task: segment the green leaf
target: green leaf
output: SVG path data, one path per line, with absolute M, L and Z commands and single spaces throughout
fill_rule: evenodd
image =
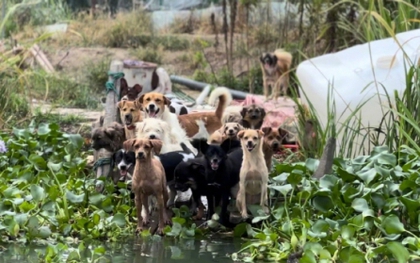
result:
M 355 254 L 357 255 L 352 255 L 350 256 L 348 261 L 346 262 L 351 263 L 363 263 L 365 262 L 365 258 L 361 255 L 359 255 Z
M 317 261 L 314 254 L 311 250 L 305 250 L 305 251 L 302 257 L 299 262 L 302 263 L 317 263 Z
M 321 220 L 316 221 L 314 225 L 312 226 L 308 232 L 309 235 L 313 237 L 317 237 L 322 238 L 327 236 L 329 228 L 330 228 L 329 224 L 325 220 L 319 219 Z
M 70 191 L 67 191 L 66 193 L 66 197 L 70 202 L 75 203 L 81 203 L 83 202 L 85 197 L 85 193 L 83 193 L 79 195 L 77 195 Z
M 61 171 L 60 170 L 62 167 L 62 163 L 54 163 L 50 161 L 47 164 L 49 169 L 50 169 L 55 172 Z
M 38 135 L 46 135 L 50 133 L 51 129 L 49 128 L 49 124 L 45 123 L 41 123 L 39 126 L 37 131 Z
M 78 149 L 82 147 L 83 145 L 84 140 L 80 134 L 63 134 L 64 139 L 65 138 L 68 138 L 70 142 L 71 142 L 74 147 Z
M 98 247 L 94 249 L 94 253 L 97 254 L 101 254 L 101 255 L 105 253 L 106 251 L 106 249 L 102 246 L 98 246 Z
M 337 183 L 338 182 L 338 178 L 336 176 L 327 174 L 320 179 L 319 186 L 322 188 L 332 189 Z
M 319 163 L 319 160 L 318 159 L 308 158 L 305 163 L 306 168 L 312 173 L 315 172 L 318 167 Z
M 34 200 L 37 201 L 42 201 L 45 197 L 45 193 L 44 188 L 41 187 L 37 185 L 31 185 L 31 194 Z
M 126 226 L 126 222 L 125 217 L 123 214 L 119 213 L 118 213 L 116 214 L 115 214 L 112 220 L 112 221 L 116 223 L 117 225 L 118 226 L 122 228 Z
M 288 184 L 280 186 L 275 185 L 273 186 L 274 185 L 269 185 L 269 189 L 270 188 L 274 190 L 278 191 L 284 195 L 284 196 L 288 196 L 286 195 L 293 189 L 292 185 Z
M 36 154 L 31 154 L 28 159 L 29 159 L 29 162 L 34 165 L 35 169 L 38 171 L 42 171 L 46 169 L 47 167 L 45 160 L 40 156 L 39 156 Z
M 388 243 L 387 242 L 386 246 L 388 249 L 393 255 L 396 260 L 397 258 L 398 263 L 404 263 L 409 262 L 410 256 L 410 255 L 406 247 L 404 247 L 400 242 L 396 242 L 392 241 Z
M 51 235 L 52 232 L 51 232 L 50 228 L 46 226 L 43 226 L 38 229 L 38 237 L 46 239 L 47 238 Z
M 332 200 L 329 196 L 323 196 L 319 195 L 314 197 L 313 196 L 312 203 L 313 207 L 319 211 L 325 213 L 329 212 L 333 207 L 334 209 L 334 204 Z
M 362 212 L 368 210 L 369 208 L 367 201 L 363 198 L 355 198 L 352 203 L 352 207 L 355 211 L 360 212 Z
M 383 219 L 381 223 L 381 227 L 385 230 L 386 234 L 390 235 L 395 234 L 400 234 L 405 231 L 404 225 L 400 222 L 399 218 L 395 215 L 389 215 Z
M 375 178 L 377 174 L 376 169 L 374 168 L 370 168 L 369 170 L 365 169 L 360 170 L 357 174 L 358 177 L 364 181 L 366 185 L 369 185 Z
M 100 215 L 98 214 L 94 214 L 93 217 L 93 223 L 96 225 L 98 225 L 100 221 Z

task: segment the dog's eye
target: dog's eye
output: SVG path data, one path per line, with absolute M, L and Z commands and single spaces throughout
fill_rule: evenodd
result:
M 147 97 L 146 101 L 150 101 L 152 99 L 148 98 Z
M 245 140 L 248 140 L 248 137 L 244 137 Z
M 147 145 L 143 147 L 146 149 L 149 149 L 151 147 Z
M 268 139 L 271 140 L 273 139 L 273 136 L 269 136 Z
M 253 140 L 257 140 L 258 138 L 254 136 L 253 139 Z
M 123 108 L 123 111 L 126 111 L 127 109 L 128 108 Z
M 154 100 L 158 103 L 162 101 L 159 99 Z
M 131 112 L 134 112 L 134 109 L 130 109 Z
M 136 150 L 137 149 L 139 148 L 139 145 L 136 145 L 134 146 Z

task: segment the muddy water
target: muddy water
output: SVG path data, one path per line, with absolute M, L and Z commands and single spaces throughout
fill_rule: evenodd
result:
M 96 257 L 96 260 L 92 261 L 92 254 L 88 251 L 80 251 L 81 262 L 85 262 L 140 263 L 155 263 L 178 262 L 186 263 L 229 262 L 233 262 L 229 255 L 239 250 L 243 240 L 238 239 L 217 237 L 207 237 L 192 239 L 183 239 L 175 240 L 171 238 L 150 238 L 144 239 L 137 237 L 114 243 L 106 242 L 93 242 L 88 245 L 89 250 L 93 250 L 99 246 L 105 247 L 105 254 L 100 258 Z M 44 262 L 46 249 L 47 246 L 33 245 L 9 244 L 1 244 L 0 249 L 0 262 L 14 263 L 39 262 Z M 70 248 L 60 253 L 58 258 L 52 262 L 66 262 L 67 255 L 72 249 Z

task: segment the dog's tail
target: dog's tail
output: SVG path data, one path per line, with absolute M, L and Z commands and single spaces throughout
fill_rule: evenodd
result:
M 283 71 L 289 71 L 292 63 L 292 58 L 293 60 L 292 54 L 288 52 L 283 49 L 278 49 L 274 51 L 274 55 L 276 56 L 278 61 L 278 65 L 282 68 Z
M 221 121 L 223 113 L 226 107 L 230 104 L 232 100 L 232 96 L 231 93 L 228 88 L 224 87 L 219 87 L 215 89 L 214 89 L 210 95 L 209 99 L 208 101 L 209 105 L 215 105 L 216 101 L 216 99 L 219 99 L 219 102 L 215 112 L 215 114 Z
M 181 142 L 180 145 L 183 151 L 187 153 L 194 153 L 184 144 L 186 143 Z
M 211 85 L 207 85 L 200 94 L 197 98 L 196 101 L 196 105 L 203 105 L 205 98 L 207 97 L 211 90 Z

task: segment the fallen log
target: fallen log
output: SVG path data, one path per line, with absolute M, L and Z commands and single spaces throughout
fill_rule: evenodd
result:
M 55 72 L 55 70 L 54 68 L 48 59 L 45 54 L 36 43 L 30 48 L 30 52 L 37 62 L 46 72 L 51 73 Z

